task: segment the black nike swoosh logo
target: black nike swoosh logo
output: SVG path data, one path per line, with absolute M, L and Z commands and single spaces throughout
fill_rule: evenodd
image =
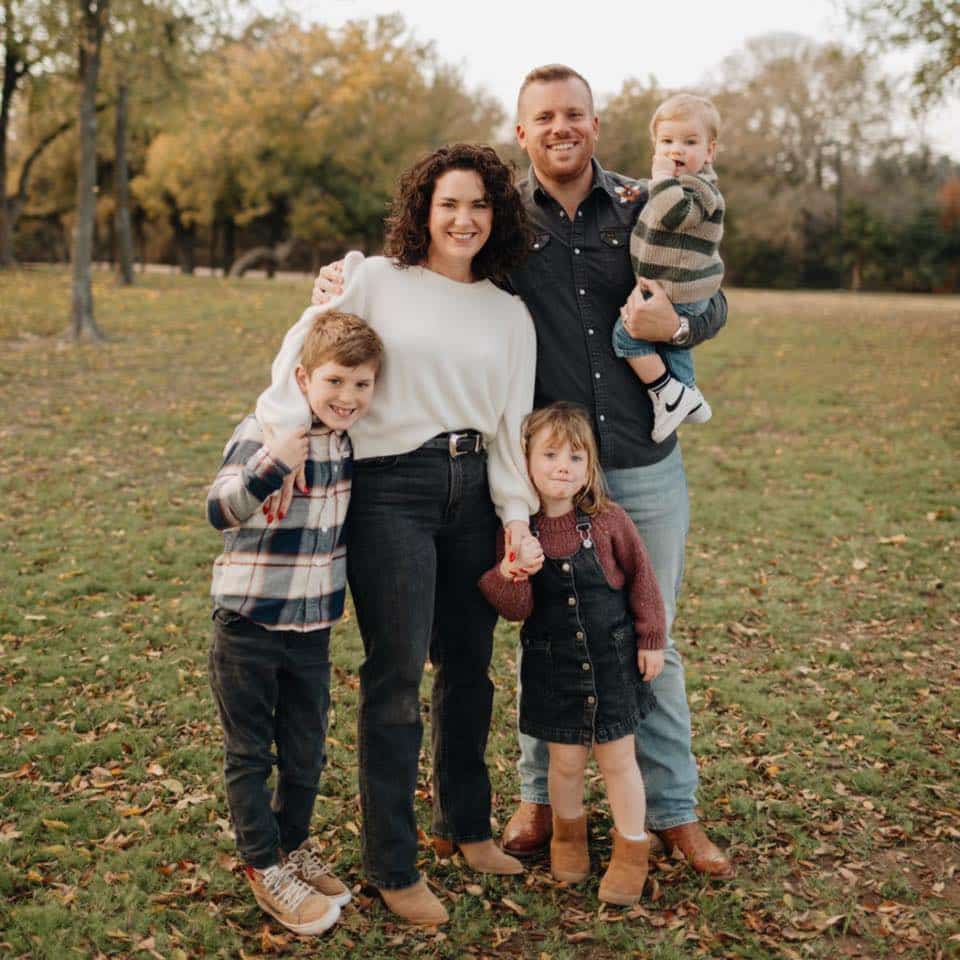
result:
M 666 410 L 669 414 L 675 411 L 679 405 L 685 393 L 685 386 L 681 388 L 681 392 L 678 396 L 676 401 L 672 404 L 668 402 L 665 405 Z

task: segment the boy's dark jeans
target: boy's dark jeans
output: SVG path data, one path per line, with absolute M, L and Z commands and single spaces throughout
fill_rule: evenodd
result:
M 436 834 L 462 843 L 489 839 L 491 790 L 484 758 L 494 690 L 488 675 L 496 613 L 479 591 L 476 581 L 495 563 L 496 516 L 490 499 L 484 454 L 468 454 L 451 459 L 446 451 L 419 449 L 405 455 L 355 461 L 347 538 L 348 576 L 366 654 L 360 670 L 359 748 L 363 861 L 368 880 L 382 889 L 400 889 L 416 882 L 417 829 L 414 805 L 422 733 L 420 683 L 428 653 L 433 664 L 431 716 L 433 745 L 433 829 Z
M 209 654 L 209 678 L 224 732 L 226 793 L 240 853 L 247 863 L 261 870 L 278 862 L 278 847 L 288 852 L 299 846 L 307 836 L 321 772 L 326 761 L 325 742 L 330 696 L 329 629 L 308 632 L 270 631 L 235 613 L 218 608 L 213 615 L 213 636 Z M 279 770 L 272 798 L 266 784 L 275 761 Z M 276 759 L 270 749 L 276 743 Z

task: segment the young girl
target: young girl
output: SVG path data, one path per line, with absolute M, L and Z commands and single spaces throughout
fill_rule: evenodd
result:
M 529 414 L 524 423 L 523 435 L 529 475 L 540 497 L 541 510 L 531 519 L 531 533 L 505 553 L 502 535 L 498 546 L 500 563 L 481 577 L 480 590 L 507 620 L 522 620 L 520 730 L 549 742 L 549 794 L 553 812 L 550 871 L 558 881 L 579 882 L 589 874 L 586 817 L 583 806 L 584 772 L 591 744 L 605 782 L 614 822 L 612 859 L 598 892 L 604 902 L 630 906 L 640 900 L 646 877 L 650 840 L 645 831 L 645 792 L 636 757 L 633 731 L 638 720 L 656 705 L 648 683 L 662 672 L 666 630 L 663 605 L 653 572 L 638 533 L 626 513 L 604 494 L 593 430 L 584 412 L 573 404 L 557 403 Z

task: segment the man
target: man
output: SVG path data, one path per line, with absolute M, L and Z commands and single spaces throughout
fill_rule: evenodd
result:
M 648 195 L 644 189 L 628 200 L 616 189 L 634 181 L 602 169 L 593 157 L 600 130 L 588 82 L 570 67 L 551 65 L 533 70 L 523 81 L 518 98 L 517 139 L 531 161 L 529 176 L 518 186 L 534 231 L 529 261 L 509 279 L 532 313 L 539 341 L 535 408 L 561 399 L 579 402 L 591 413 L 607 481 L 613 497 L 628 511 L 646 544 L 664 600 L 669 631 L 675 612 L 683 571 L 684 546 L 689 520 L 686 480 L 675 433 L 658 445 L 651 440 L 652 408 L 645 388 L 626 363 L 615 357 L 611 345 L 612 329 L 622 306 L 626 328 L 634 338 L 693 346 L 716 334 L 726 321 L 726 300 L 720 291 L 703 316 L 680 320 L 661 287 L 653 282 L 635 284 L 629 254 L 629 234 Z M 734 873 L 727 857 L 708 839 L 695 814 L 697 767 L 691 751 L 691 730 L 681 657 L 670 639 L 664 669 L 653 685 L 660 705 L 637 728 L 637 753 L 647 790 L 649 828 L 661 838 L 668 852 L 679 848 L 695 871 L 723 879 Z M 547 792 L 547 744 L 520 733 L 521 803 L 503 833 L 503 850 L 520 857 L 536 855 L 549 845 L 552 821 Z

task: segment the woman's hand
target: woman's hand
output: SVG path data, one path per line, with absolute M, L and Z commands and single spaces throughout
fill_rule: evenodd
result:
M 265 426 L 264 431 L 265 445 L 271 456 L 281 461 L 292 470 L 284 478 L 281 488 L 273 493 L 264 500 L 262 509 L 269 524 L 275 519 L 282 520 L 286 515 L 293 497 L 294 486 L 305 494 L 309 492 L 305 481 L 305 460 L 309 450 L 309 439 L 305 427 L 300 427 L 280 438 L 274 431 Z
M 321 267 L 313 286 L 311 301 L 311 305 L 324 305 L 330 300 L 342 294 L 344 288 L 343 279 L 344 259 Z
M 638 650 L 638 665 L 642 679 L 648 682 L 652 681 L 661 674 L 664 666 L 664 650 Z

